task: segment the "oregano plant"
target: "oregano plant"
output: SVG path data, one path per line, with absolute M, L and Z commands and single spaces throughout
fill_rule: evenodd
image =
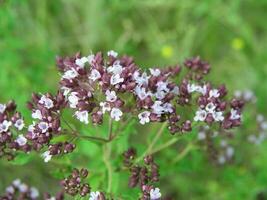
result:
M 0 157 L 9 161 L 16 160 L 18 156 L 22 155 L 26 157 L 35 152 L 48 164 L 62 164 L 59 171 L 61 189 L 57 194 L 41 193 L 35 188 L 23 183 L 19 178 L 13 181 L 1 198 L 9 200 L 16 199 L 62 199 L 66 198 L 95 200 L 112 199 L 135 199 L 150 200 L 171 199 L 171 195 L 160 189 L 160 173 L 161 167 L 158 163 L 157 155 L 169 149 L 182 138 L 188 138 L 188 144 L 173 160 L 171 164 L 175 165 L 191 151 L 201 145 L 206 144 L 210 157 L 215 163 L 220 165 L 231 161 L 235 150 L 225 139 L 221 139 L 220 150 L 216 149 L 213 141 L 214 137 L 227 138 L 231 136 L 233 128 L 240 126 L 242 117 L 241 113 L 245 100 L 240 94 L 230 98 L 224 85 L 215 85 L 207 80 L 206 76 L 210 71 L 210 65 L 198 57 L 187 59 L 180 65 L 161 67 L 155 67 L 144 70 L 134 62 L 133 58 L 128 56 L 119 56 L 117 52 L 111 50 L 105 55 L 100 52 L 87 56 L 83 56 L 79 53 L 71 57 L 57 57 L 56 62 L 61 77 L 58 86 L 58 90 L 55 94 L 45 93 L 33 93 L 31 100 L 26 104 L 30 111 L 32 120 L 28 123 L 23 116 L 17 109 L 14 101 L 0 104 Z M 131 133 L 144 142 L 146 135 L 145 131 L 148 126 L 155 130 L 151 134 L 152 139 L 143 149 L 131 141 Z M 158 143 L 168 131 L 168 141 Z M 125 174 L 129 177 L 127 182 L 121 183 Z M 122 189 L 121 184 L 127 185 L 127 189 Z M 90 165 L 85 164 L 90 157 Z M 197 136 L 192 139 L 191 135 Z

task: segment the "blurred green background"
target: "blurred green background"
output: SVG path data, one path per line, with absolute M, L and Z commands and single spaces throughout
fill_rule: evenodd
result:
M 216 83 L 225 83 L 231 91 L 249 89 L 254 91 L 258 99 L 256 107 L 265 115 L 267 108 L 267 0 L 207 0 L 203 1 L 193 0 L 26 0 L 0 0 L 0 99 L 2 103 L 15 98 L 21 111 L 29 114 L 24 105 L 33 91 L 37 92 L 56 91 L 59 75 L 55 66 L 55 55 L 72 55 L 79 50 L 85 55 L 99 50 L 104 51 L 113 49 L 122 54 L 128 54 L 134 56 L 137 63 L 144 67 L 169 65 L 182 62 L 185 58 L 198 55 L 210 62 L 212 66 L 212 72 L 208 77 Z M 173 191 L 176 199 L 199 199 L 203 200 L 214 199 L 259 199 L 259 193 L 267 191 L 267 150 L 266 143 L 258 147 L 253 147 L 244 141 L 245 146 L 240 142 L 238 147 L 249 153 L 245 155 L 241 152 L 236 165 L 232 165 L 221 168 L 212 167 L 197 153 L 193 153 L 189 159 L 175 166 L 166 165 L 161 170 L 165 180 L 161 184 L 164 192 Z M 49 167 L 38 160 L 23 166 L 8 166 L 5 161 L 0 163 L 0 192 L 12 180 L 16 177 L 22 177 L 43 190 L 54 188 L 52 181 L 50 186 Z

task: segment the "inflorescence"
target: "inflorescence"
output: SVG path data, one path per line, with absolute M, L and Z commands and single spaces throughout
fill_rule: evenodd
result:
M 210 65 L 198 57 L 189 59 L 182 64 L 163 68 L 157 67 L 143 70 L 134 62 L 133 58 L 126 56 L 119 57 L 117 52 L 109 51 L 105 57 L 101 52 L 82 57 L 79 53 L 72 57 L 57 57 L 57 64 L 61 77 L 59 88 L 55 96 L 49 93 L 43 94 L 34 93 L 27 105 L 31 112 L 32 121 L 28 126 L 21 114 L 17 111 L 15 102 L 11 101 L 6 104 L 0 104 L 0 157 L 6 156 L 10 161 L 15 157 L 18 150 L 27 153 L 31 151 L 40 152 L 46 163 L 54 156 L 73 152 L 75 148 L 75 139 L 79 138 L 79 132 L 72 128 L 63 117 L 63 111 L 67 109 L 72 110 L 73 116 L 82 123 L 102 125 L 107 117 L 117 122 L 129 117 L 137 119 L 141 125 L 155 122 L 167 123 L 170 134 L 190 132 L 195 125 L 214 127 L 224 131 L 240 126 L 242 117 L 241 112 L 245 101 L 235 98 L 231 99 L 227 97 L 227 90 L 224 85 L 216 86 L 205 80 L 205 76 L 210 72 Z M 144 158 L 144 165 L 137 164 L 134 160 L 137 152 L 133 149 L 129 149 L 124 155 L 124 163 L 131 173 L 129 183 L 130 187 L 140 186 L 143 200 L 151 199 L 156 200 L 161 198 L 160 190 L 154 187 L 154 183 L 159 181 L 158 165 L 154 161 L 153 157 L 149 155 Z M 62 182 L 65 193 L 72 195 L 90 196 L 90 200 L 105 199 L 104 194 L 99 192 L 91 192 L 90 186 L 82 181 L 88 176 L 88 171 L 84 169 L 80 170 L 75 169 L 72 174 Z M 23 190 L 13 184 L 8 191 L 20 191 L 25 195 L 36 196 L 37 192 L 33 193 L 29 189 Z M 232 151 L 229 146 L 224 145 L 225 154 L 232 158 Z M 65 140 L 60 142 L 54 142 L 56 137 L 64 135 Z M 200 140 L 206 139 L 208 134 L 203 133 L 198 135 Z M 219 157 L 219 162 L 225 162 L 226 156 Z

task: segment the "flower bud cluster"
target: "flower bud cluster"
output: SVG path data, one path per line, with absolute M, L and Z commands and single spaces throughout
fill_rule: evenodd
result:
M 105 200 L 105 196 L 102 192 L 96 191 L 95 192 L 91 191 L 91 187 L 90 186 L 85 180 L 88 176 L 89 173 L 87 169 L 82 168 L 81 170 L 75 169 L 73 169 L 72 174 L 60 182 L 65 192 L 66 193 L 74 197 L 75 196 L 80 195 L 81 197 L 85 197 L 89 195 L 89 200 Z
M 89 194 L 91 189 L 89 185 L 90 184 L 84 183 L 84 181 L 88 175 L 88 170 L 87 170 L 83 168 L 83 169 L 80 170 L 76 169 L 73 170 L 71 175 L 64 179 L 61 183 L 61 184 L 64 188 L 64 191 L 68 194 L 72 196 L 75 196 L 79 194 L 79 195 L 83 197 Z
M 19 150 L 26 152 L 29 152 L 31 148 L 26 137 L 24 137 L 24 135 L 19 133 L 20 131 L 24 131 L 25 127 L 24 119 L 23 118 L 20 113 L 16 111 L 16 105 L 14 101 L 11 101 L 6 104 L 0 104 L 0 157 L 4 156 L 8 158 L 8 160 L 12 160 L 14 156 L 16 151 Z
M 142 193 L 142 195 L 141 199 L 144 200 L 157 200 L 161 198 L 161 194 L 159 189 L 154 187 L 153 185 L 158 182 L 159 182 L 159 167 L 154 161 L 153 156 L 149 155 L 144 158 L 144 163 L 143 165 L 135 164 L 134 161 L 136 154 L 136 150 L 132 148 L 130 148 L 123 154 L 124 160 L 124 164 L 129 170 L 131 175 L 130 176 L 128 185 L 131 188 L 137 187 L 139 185 L 141 189 Z

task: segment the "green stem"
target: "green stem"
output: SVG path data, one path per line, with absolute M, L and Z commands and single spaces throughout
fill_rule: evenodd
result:
M 143 159 L 146 155 L 151 154 L 151 152 L 154 146 L 157 142 L 159 138 L 160 138 L 163 133 L 165 128 L 166 128 L 167 124 L 168 123 L 164 123 L 161 127 L 152 141 L 146 150 L 140 157 L 136 159 L 136 162 L 138 162 Z
M 108 173 L 108 180 L 107 193 L 111 193 L 112 185 L 112 175 L 113 177 L 112 172 L 113 174 L 112 166 L 110 162 L 110 158 L 112 149 L 112 146 L 109 144 L 105 144 L 103 147 L 103 153 L 104 151 L 103 157 L 103 161 L 106 166 Z M 109 130 L 108 137 L 109 137 L 108 141 L 112 141 L 113 136 L 112 135 L 112 120 L 110 117 L 109 124 Z
M 180 138 L 174 138 L 170 140 L 163 144 L 157 148 L 151 151 L 151 154 L 154 154 L 170 146 L 171 146 L 177 142 Z
M 178 154 L 178 156 L 174 159 L 172 163 L 174 164 L 178 162 L 184 158 L 195 146 L 194 147 L 193 143 L 189 143 L 181 152 L 182 153 Z

